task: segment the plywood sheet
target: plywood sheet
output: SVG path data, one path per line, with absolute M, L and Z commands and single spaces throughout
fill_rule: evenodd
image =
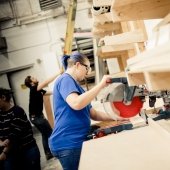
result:
M 170 140 L 167 139 L 170 137 L 165 137 L 169 135 L 169 134 L 162 135 L 161 127 L 147 126 L 136 129 L 122 132 L 117 134 L 113 134 L 105 137 L 84 142 L 80 161 L 79 170 L 96 170 L 94 169 L 101 170 L 125 170 L 123 169 L 130 170 L 169 170 L 170 168 L 169 160 L 170 156 L 170 149 L 169 144 Z

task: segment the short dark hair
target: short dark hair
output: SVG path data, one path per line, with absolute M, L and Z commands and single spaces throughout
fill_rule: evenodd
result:
M 31 87 L 32 79 L 31 81 L 31 76 L 27 76 L 25 79 L 25 84 L 29 89 Z
M 7 89 L 0 87 L 0 97 L 1 99 L 3 95 L 4 97 L 5 95 L 6 101 L 10 101 L 11 97 L 12 97 L 13 91 L 11 89 Z

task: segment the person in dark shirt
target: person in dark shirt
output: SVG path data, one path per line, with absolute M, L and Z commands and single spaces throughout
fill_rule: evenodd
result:
M 43 96 L 51 94 L 51 92 L 47 92 L 44 90 L 42 89 L 45 87 L 59 76 L 62 72 L 61 70 L 60 72 L 51 77 L 45 81 L 41 83 L 39 83 L 37 79 L 31 76 L 27 76 L 25 80 L 25 85 L 30 89 L 29 104 L 29 114 L 30 120 L 40 132 L 42 135 L 42 141 L 44 150 L 46 157 L 47 161 L 48 160 L 54 156 L 51 153 L 48 143 L 48 139 L 50 136 L 52 132 L 52 129 L 48 121 L 44 116 L 43 111 Z
M 40 153 L 38 147 L 34 138 L 32 128 L 30 123 L 25 112 L 20 106 L 14 105 L 13 105 L 11 101 L 12 95 L 12 91 L 8 89 L 2 88 L 0 88 L 0 145 L 1 149 L 0 158 L 0 169 L 3 170 L 17 170 L 21 169 L 26 170 L 41 170 L 40 161 Z

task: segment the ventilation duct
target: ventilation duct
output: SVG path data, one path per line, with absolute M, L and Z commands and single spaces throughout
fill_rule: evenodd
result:
M 55 8 L 63 6 L 62 5 L 62 4 L 61 0 L 39 0 L 40 4 L 41 11 L 42 10 L 47 10 Z

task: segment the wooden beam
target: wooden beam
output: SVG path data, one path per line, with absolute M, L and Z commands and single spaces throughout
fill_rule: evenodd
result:
M 127 50 L 134 49 L 134 44 L 130 43 L 128 44 L 118 45 L 114 45 L 110 46 L 112 45 L 108 46 L 102 46 L 101 49 L 103 53 L 108 52 L 122 51 Z
M 113 35 L 113 31 L 109 31 L 105 30 L 104 31 L 98 30 L 94 30 L 92 29 L 93 38 L 102 38 L 106 36 L 110 36 Z
M 170 69 L 168 70 L 158 70 L 160 69 L 152 71 L 147 71 L 145 72 L 145 76 L 147 87 L 149 91 L 167 90 L 170 90 Z
M 101 38 L 105 36 L 110 35 L 108 36 L 115 34 L 116 32 L 120 32 L 121 28 L 121 27 L 120 23 L 107 22 L 103 24 L 94 24 L 94 25 L 92 29 L 93 36 L 96 38 Z
M 127 53 L 128 52 L 124 51 L 119 52 L 121 51 L 117 52 L 109 52 L 103 53 L 99 47 L 97 50 L 97 52 L 96 56 L 100 57 L 104 59 L 111 58 L 117 58 L 122 56 L 120 55 L 126 55 Z
M 170 90 L 170 85 L 169 87 L 170 81 L 170 69 L 167 64 L 167 66 L 166 67 L 162 66 L 163 67 L 147 67 L 144 69 L 135 69 L 137 70 L 129 71 L 127 69 L 126 73 L 128 80 L 128 84 L 131 86 L 136 86 L 145 84 L 147 86 L 147 90 L 151 91 L 166 90 Z
M 121 24 L 120 23 L 106 22 L 108 23 L 100 24 L 96 24 L 95 26 L 95 23 L 93 27 L 95 31 L 95 29 L 100 30 L 107 31 L 105 30 L 109 31 L 113 31 L 112 32 L 116 30 L 120 30 L 121 28 Z
M 119 66 L 120 71 L 123 72 L 125 70 L 125 66 L 121 56 L 119 57 L 117 57 L 117 59 Z
M 131 72 L 127 72 L 126 74 L 127 76 L 129 86 L 135 86 L 142 85 L 146 84 L 145 78 L 143 72 L 133 72 L 135 73 Z
M 118 45 L 131 43 L 142 42 L 146 41 L 145 37 L 142 31 L 143 30 L 133 30 L 135 31 L 127 32 L 120 34 L 112 36 L 107 36 L 101 39 L 100 42 L 104 41 L 104 44 L 107 45 Z
M 114 78 L 123 77 L 126 77 L 126 73 L 123 71 L 121 72 L 120 72 L 112 74 L 110 75 Z
M 93 19 L 94 21 L 94 23 L 99 23 L 104 24 L 106 22 L 112 22 L 112 13 L 110 12 L 106 13 L 100 15 L 96 15 L 92 14 Z
M 112 0 L 93 0 L 93 6 L 111 6 L 112 2 Z
M 168 0 L 132 0 L 113 0 L 112 11 L 112 16 L 113 22 L 129 21 L 136 20 L 154 19 L 163 18 L 169 13 L 170 9 L 170 1 Z
M 158 31 L 160 28 L 161 27 L 169 23 L 170 23 L 170 12 L 164 19 L 153 28 L 153 31 Z

